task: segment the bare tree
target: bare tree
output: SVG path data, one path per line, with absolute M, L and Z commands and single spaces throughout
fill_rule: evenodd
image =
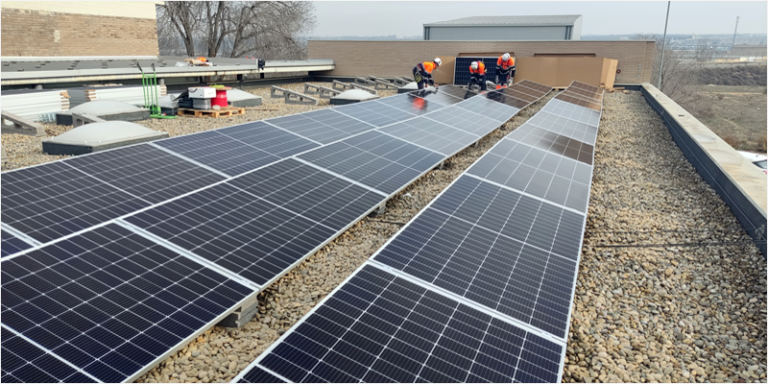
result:
M 310 32 L 315 27 L 314 7 L 311 2 L 277 1 L 203 1 L 168 1 L 158 7 L 158 38 L 161 54 L 178 54 L 182 52 L 189 56 L 205 55 L 207 57 L 233 57 L 255 56 L 272 59 L 298 59 L 306 57 L 306 43 L 298 38 L 299 34 Z
M 643 34 L 637 34 L 633 39 L 640 40 L 655 40 L 656 53 L 655 51 L 651 84 L 656 85 L 660 71 L 662 76 L 661 91 L 683 107 L 693 108 L 693 105 L 697 99 L 697 95 L 700 85 L 700 80 L 697 72 L 701 65 L 694 60 L 686 60 L 681 52 L 672 50 L 668 43 L 664 48 L 664 57 L 663 68 L 661 67 L 662 45 L 661 37 L 657 35 Z M 704 51 L 699 54 L 703 57 L 707 53 Z

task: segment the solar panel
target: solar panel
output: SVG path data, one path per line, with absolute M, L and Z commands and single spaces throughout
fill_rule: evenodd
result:
M 2 182 L 2 221 L 42 243 L 56 239 L 121 216 L 150 205 L 148 202 L 70 167 L 66 161 L 62 161 L 3 173 Z
M 499 122 L 465 109 L 454 107 L 449 107 L 434 113 L 431 113 L 425 116 L 427 118 L 457 129 L 483 137 L 500 126 Z
M 425 98 L 429 100 L 437 95 L 443 95 L 448 96 L 462 100 L 465 100 L 478 95 L 478 93 L 465 89 L 459 86 L 451 85 L 444 85 L 439 87 L 438 91 L 433 95 L 424 95 L 423 97 L 421 93 L 415 93 L 419 96 Z M 411 92 L 412 94 L 415 92 Z M 449 104 L 443 103 L 447 105 Z
M 216 131 L 209 131 L 198 134 L 187 135 L 167 140 L 158 141 L 153 144 L 170 150 L 231 176 L 236 176 L 279 160 L 280 158 L 255 148 Z
M 597 103 L 602 103 L 602 93 L 596 93 L 589 91 L 571 87 L 570 87 L 559 94 L 567 95 L 589 101 Z
M 529 105 L 530 102 L 513 97 L 501 92 L 493 91 L 485 94 L 484 93 L 484 97 L 490 100 L 505 104 L 517 109 L 522 109 Z
M 244 383 L 285 383 L 285 381 L 270 373 L 258 366 L 253 365 L 245 369 L 245 374 L 237 382 Z
M 7 329 L 3 325 L 2 330 L 2 375 L 0 379 L 3 383 L 18 382 L 36 383 L 53 382 L 84 383 L 98 381 L 93 376 L 89 376 L 72 367 L 54 356 Z
M 449 156 L 463 149 L 471 143 L 478 140 L 480 136 L 453 128 L 425 117 L 419 117 L 414 119 L 408 120 L 379 129 L 379 131 L 442 154 Z
M 565 338 L 568 328 L 568 318 L 585 220 L 584 216 L 468 176 L 461 176 L 459 180 L 398 234 L 398 236 L 375 256 L 375 260 L 560 337 Z
M 126 218 L 128 222 L 258 284 L 263 285 L 280 276 L 296 263 L 336 236 L 338 232 L 354 223 L 384 200 L 382 196 L 295 160 L 288 159 L 234 179 Z
M 231 137 L 250 146 L 271 154 L 281 159 L 300 153 L 319 146 L 319 143 L 314 143 L 304 138 L 287 131 L 262 122 L 253 122 L 236 126 L 224 128 L 216 131 L 219 133 Z
M 584 98 L 576 97 L 572 96 L 565 92 L 556 96 L 555 99 L 591 109 L 599 112 L 602 108 L 602 103 L 593 101 L 582 99 Z
M 459 85 L 463 86 L 468 85 L 471 75 L 469 70 L 470 66 L 473 61 L 481 61 L 485 64 L 486 72 L 486 80 L 489 81 L 495 82 L 497 57 L 457 57 L 456 59 L 454 71 L 454 85 Z
M 424 90 L 414 91 L 409 93 L 410 95 L 417 96 L 424 99 L 428 101 L 434 101 L 444 106 L 448 106 L 459 103 L 464 100 L 464 97 L 454 96 L 450 95 L 448 91 L 445 90 L 447 86 L 443 86 L 436 92 L 429 90 Z M 471 93 L 470 95 L 473 96 L 477 94 Z
M 221 181 L 224 177 L 157 148 L 149 144 L 143 144 L 67 159 L 64 163 L 77 169 L 132 195 L 152 203 L 157 203 Z
M 552 114 L 545 111 L 540 111 L 525 123 L 525 127 L 521 126 L 516 130 L 527 129 L 533 130 L 539 128 L 589 144 L 594 145 L 596 141 L 598 127 L 580 123 L 574 120 Z
M 580 162 L 551 153 L 546 152 L 512 140 L 506 139 L 501 141 L 485 156 L 474 164 L 466 173 L 486 179 L 575 210 L 586 213 L 588 202 L 592 171 L 591 167 Z
M 15 331 L 102 382 L 118 382 L 136 378 L 139 372 L 163 359 L 173 347 L 188 341 L 237 307 L 253 290 L 139 235 L 117 224 L 113 223 L 2 261 L 2 325 Z M 25 353 L 22 346 L 11 343 L 3 336 L 2 347 L 18 355 Z M 50 368 L 28 365 L 29 371 Z M 25 373 L 17 370 L 12 374 L 18 378 Z
M 0 230 L 1 242 L 1 247 L 0 245 L 1 257 L 5 257 L 19 252 L 32 247 L 32 245 L 25 241 L 15 236 L 15 235 L 4 228 Z
M 483 97 L 475 97 L 458 104 L 457 107 L 468 110 L 500 122 L 505 122 L 517 113 L 519 109 L 503 104 L 498 103 Z
M 268 123 L 294 133 L 324 144 L 330 143 L 358 133 L 374 129 L 375 127 L 371 125 L 350 117 L 338 112 L 333 109 L 326 109 L 266 120 Z
M 505 96 L 512 97 L 522 100 L 528 103 L 534 102 L 543 96 L 539 92 L 528 91 L 524 86 L 518 86 L 513 85 L 494 92 L 503 93 Z
M 578 122 L 596 127 L 599 125 L 601 112 L 597 111 L 570 103 L 556 99 L 552 99 L 541 109 L 543 111 L 570 119 Z
M 422 115 L 426 113 L 435 111 L 444 108 L 445 106 L 434 100 L 429 100 L 410 94 L 401 94 L 376 100 L 373 102 L 382 104 L 408 112 L 417 115 Z
M 334 110 L 374 126 L 380 127 L 411 118 L 416 115 L 400 109 L 387 106 L 383 104 L 371 102 L 364 102 L 346 106 L 334 107 Z
M 398 139 L 376 132 L 370 132 L 308 152 L 299 156 L 301 159 L 376 189 L 389 195 L 406 186 L 439 163 L 443 160 L 444 156 Z
M 551 382 L 557 381 L 564 347 L 533 333 L 370 265 L 364 265 L 351 279 L 341 286 L 250 367 L 260 370 L 268 369 L 293 382 Z M 240 380 L 251 375 L 248 370 Z
M 543 96 L 544 95 L 549 92 L 552 88 L 549 86 L 528 80 L 522 80 L 522 81 L 514 83 L 515 86 L 523 86 L 532 90 L 536 91 Z
M 531 129 L 527 127 L 523 128 L 526 124 L 514 131 L 505 139 L 511 139 L 554 153 L 591 165 L 594 157 L 594 146 L 547 130 L 537 128 Z

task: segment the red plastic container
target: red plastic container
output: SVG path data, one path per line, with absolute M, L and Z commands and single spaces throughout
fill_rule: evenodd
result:
M 227 107 L 228 105 L 227 94 L 227 89 L 224 89 L 216 88 L 216 97 L 211 100 L 211 102 L 212 106 L 217 105 L 221 107 Z

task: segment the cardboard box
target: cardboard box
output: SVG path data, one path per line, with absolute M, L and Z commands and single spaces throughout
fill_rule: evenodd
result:
M 188 89 L 189 93 L 189 97 L 193 99 L 208 99 L 216 97 L 216 92 L 215 88 L 207 87 L 190 87 Z
M 514 79 L 515 83 L 525 80 L 529 80 L 557 88 L 565 88 L 574 80 L 602 88 L 612 88 L 615 81 L 616 71 L 618 61 L 613 59 L 598 57 L 593 58 L 587 57 L 523 57 L 516 59 L 517 71 Z

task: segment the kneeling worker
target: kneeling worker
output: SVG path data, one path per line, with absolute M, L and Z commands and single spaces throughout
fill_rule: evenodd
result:
M 506 88 L 511 80 L 515 75 L 516 68 L 514 58 L 511 57 L 509 53 L 506 53 L 497 59 L 496 72 L 496 89 Z
M 473 84 L 478 84 L 480 87 L 482 92 L 485 92 L 487 90 L 486 81 L 486 70 L 485 66 L 483 62 L 473 61 L 470 66 L 470 73 L 471 75 L 469 83 L 467 87 L 468 90 L 472 90 Z
M 431 62 L 420 62 L 414 67 L 413 72 L 414 79 L 418 86 L 418 89 L 424 89 L 427 83 L 428 83 L 436 88 L 439 86 L 434 83 L 432 76 L 432 72 L 437 69 L 438 69 L 441 64 L 441 58 L 436 58 Z

